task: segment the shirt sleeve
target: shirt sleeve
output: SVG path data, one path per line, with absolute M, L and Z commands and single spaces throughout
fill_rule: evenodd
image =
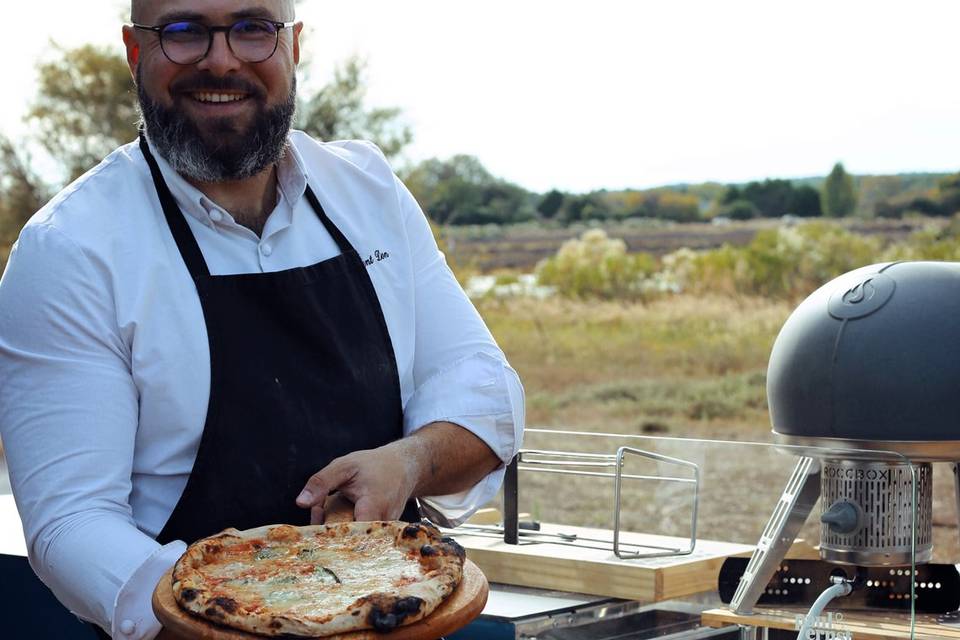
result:
M 415 282 L 415 319 L 414 392 L 404 409 L 404 430 L 407 435 L 433 422 L 444 421 L 456 424 L 470 431 L 486 443 L 505 465 L 515 455 L 521 444 L 524 425 L 524 392 L 518 375 L 510 366 L 485 324 L 457 281 L 438 246 L 425 216 L 414 198 L 398 179 L 397 186 L 413 262 Z M 456 526 L 495 496 L 502 482 L 504 471 L 502 466 L 468 491 L 453 495 L 420 498 L 421 507 L 430 518 L 445 526 Z
M 131 375 L 129 350 L 117 326 L 109 278 L 77 245 L 53 226 L 33 223 L 25 228 L 12 252 L 0 286 L 0 394 L 0 425 L 11 481 L 23 523 L 30 563 L 40 578 L 71 612 L 112 632 L 115 638 L 152 638 L 160 628 L 150 609 L 150 594 L 160 576 L 184 550 L 181 542 L 163 547 L 136 527 L 128 498 L 132 489 L 131 474 L 138 420 L 138 394 Z

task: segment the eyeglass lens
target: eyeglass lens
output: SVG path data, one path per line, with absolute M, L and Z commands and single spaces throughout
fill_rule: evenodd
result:
M 278 30 L 271 21 L 256 19 L 246 19 L 234 23 L 227 32 L 228 44 L 234 55 L 247 62 L 261 62 L 272 56 L 278 43 Z M 198 62 L 207 55 L 211 42 L 211 29 L 202 23 L 183 21 L 166 25 L 161 32 L 161 45 L 165 53 L 173 62 L 181 64 L 190 64 Z

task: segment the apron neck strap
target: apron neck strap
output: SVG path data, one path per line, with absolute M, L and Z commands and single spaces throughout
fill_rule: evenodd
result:
M 162 175 L 158 165 L 149 148 L 145 136 L 141 132 L 139 142 L 141 150 L 148 164 L 162 208 L 170 229 L 186 266 L 195 282 L 202 277 L 209 277 L 210 273 L 208 267 L 194 236 L 189 227 L 183 214 L 170 191 Z
M 320 220 L 328 232 L 335 241 L 342 254 L 351 253 L 355 251 L 352 245 L 339 229 L 328 217 L 322 205 L 312 189 L 308 184 L 306 188 L 305 195 Z

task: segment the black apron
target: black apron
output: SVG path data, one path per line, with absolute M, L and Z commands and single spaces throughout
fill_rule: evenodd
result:
M 330 221 L 309 185 L 305 195 L 342 254 L 310 266 L 271 273 L 211 276 L 195 239 L 162 176 L 143 137 L 140 147 L 148 162 L 167 222 L 198 291 L 209 340 L 211 381 L 208 412 L 196 460 L 182 496 L 156 540 L 163 544 L 179 539 L 189 543 L 228 527 L 243 529 L 276 523 L 309 525 L 310 513 L 294 503 L 310 476 L 336 458 L 355 451 L 380 447 L 402 437 L 403 416 L 398 372 L 393 347 L 379 301 L 363 261 L 337 227 Z M 420 517 L 412 500 L 404 510 L 403 519 L 416 522 Z

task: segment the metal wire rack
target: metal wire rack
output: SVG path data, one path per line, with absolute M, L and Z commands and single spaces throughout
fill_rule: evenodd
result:
M 488 525 L 463 525 L 458 529 L 474 535 L 503 537 L 504 542 L 511 545 L 546 543 L 612 551 L 619 559 L 634 559 L 689 555 L 695 550 L 697 538 L 697 522 L 699 503 L 700 467 L 693 462 L 625 446 L 619 448 L 615 454 L 586 453 L 542 450 L 522 450 L 507 467 L 504 485 L 504 521 L 502 526 Z M 587 477 L 610 478 L 614 481 L 613 530 L 612 540 L 573 534 L 545 532 L 521 528 L 519 518 L 519 471 Z M 692 485 L 693 489 L 689 543 L 678 547 L 624 542 L 621 521 L 624 481 L 666 482 Z M 623 472 L 626 461 L 631 455 L 678 467 L 689 471 L 689 475 L 648 475 Z

